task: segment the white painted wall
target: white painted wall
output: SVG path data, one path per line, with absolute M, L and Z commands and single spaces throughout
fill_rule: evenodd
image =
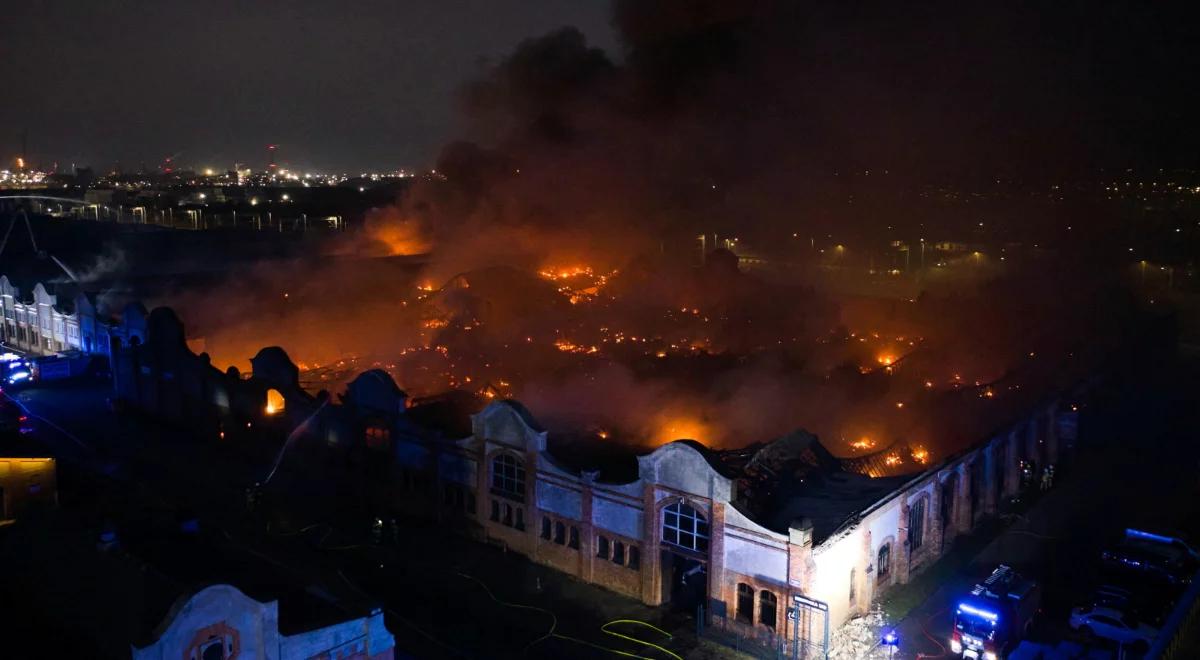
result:
M 279 643 L 277 602 L 262 603 L 250 598 L 231 585 L 214 585 L 197 593 L 177 612 L 164 632 L 153 644 L 142 649 L 132 649 L 133 660 L 176 660 L 183 658 L 197 631 L 223 621 L 237 631 L 240 645 L 239 657 L 278 660 Z
M 572 520 L 582 520 L 582 492 L 543 481 L 539 479 L 536 484 L 536 495 L 538 508 Z
M 825 602 L 829 605 L 831 627 L 835 627 L 845 622 L 849 616 L 850 573 L 852 568 L 864 565 L 862 554 L 862 527 L 856 527 L 849 534 L 822 545 L 814 551 L 815 570 L 809 595 Z M 860 604 L 868 595 L 860 588 L 857 596 Z
M 787 584 L 788 554 L 785 546 L 783 549 L 769 547 L 737 535 L 736 531 L 727 527 L 724 539 L 725 554 L 724 559 L 725 569 L 741 574 L 777 582 L 781 584 Z
M 592 507 L 592 522 L 596 527 L 605 529 L 633 539 L 641 539 L 643 526 L 643 513 L 640 509 L 623 503 L 617 502 L 600 497 L 593 496 Z

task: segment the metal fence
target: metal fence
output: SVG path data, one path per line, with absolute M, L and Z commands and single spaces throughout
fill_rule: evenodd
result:
M 827 659 L 829 651 L 828 613 L 825 609 L 818 610 L 802 607 L 787 608 L 786 624 L 792 629 L 799 642 L 789 640 L 784 632 L 728 618 L 723 602 L 712 600 L 710 609 L 701 604 L 697 610 L 697 635 L 729 648 L 760 658 L 800 660 Z M 808 601 L 823 607 L 823 603 Z
M 782 634 L 774 633 L 767 629 L 732 621 L 718 612 L 709 611 L 702 605 L 697 609 L 698 633 L 703 637 L 721 645 L 758 658 L 771 658 L 782 660 L 792 657 L 788 642 Z
M 1160 631 L 1159 635 L 1145 656 L 1146 660 L 1182 660 L 1188 657 L 1196 657 L 1192 653 L 1200 642 L 1200 587 L 1200 572 L 1193 577 L 1190 585 L 1178 602 Z M 1191 648 L 1185 648 L 1185 644 L 1191 644 Z

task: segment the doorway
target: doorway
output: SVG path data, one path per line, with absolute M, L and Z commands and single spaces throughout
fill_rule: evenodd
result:
M 689 556 L 663 549 L 661 555 L 662 577 L 662 600 L 664 604 L 670 603 L 671 610 L 694 614 L 700 605 L 706 604 L 708 595 L 708 579 L 706 562 Z

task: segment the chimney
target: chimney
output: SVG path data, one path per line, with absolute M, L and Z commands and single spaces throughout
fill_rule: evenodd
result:
M 814 568 L 812 559 L 813 541 L 813 523 L 810 518 L 804 517 L 789 524 L 788 563 L 788 581 L 790 586 L 802 593 L 806 593 L 810 586 L 810 578 Z

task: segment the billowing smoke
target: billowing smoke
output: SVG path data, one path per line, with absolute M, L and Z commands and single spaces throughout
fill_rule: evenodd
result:
M 962 212 L 944 212 L 925 195 L 927 185 L 973 186 L 998 181 L 1050 182 L 1112 165 L 1129 166 L 1128 153 L 1146 151 L 1119 126 L 1138 125 L 1140 140 L 1173 144 L 1172 122 L 1147 110 L 1180 105 L 1150 102 L 1178 88 L 1170 74 L 1197 57 L 1188 43 L 1196 28 L 1162 8 L 1135 2 L 1106 2 L 1103 9 L 1087 6 L 1022 7 L 943 2 L 923 4 L 696 0 L 615 0 L 613 18 L 625 52 L 612 56 L 589 46 L 581 33 L 568 27 L 527 41 L 461 94 L 467 139 L 447 145 L 438 162 L 439 174 L 403 200 L 401 217 L 424 225 L 450 263 L 460 270 L 514 258 L 603 259 L 652 249 L 702 231 L 775 241 L 793 232 L 805 237 L 835 234 L 845 244 L 879 238 L 885 227 L 932 233 L 963 228 Z M 1001 220 L 1029 239 L 1048 219 L 1048 212 L 1011 207 Z M 1156 50 L 1126 53 L 1111 43 L 1153 34 Z M 1135 77 L 1142 82 L 1136 94 L 1113 94 Z
M 613 15 L 625 51 L 615 56 L 592 47 L 571 27 L 529 40 L 461 93 L 466 135 L 443 149 L 435 169 L 392 206 L 370 216 L 364 232 L 334 250 L 343 257 L 240 274 L 237 289 L 175 303 L 188 321 L 199 316 L 209 351 L 245 359 L 263 344 L 282 344 L 298 361 L 328 366 L 353 354 L 392 368 L 402 386 L 419 395 L 454 386 L 490 396 L 515 396 L 555 426 L 620 434 L 641 445 L 690 436 L 717 445 L 742 445 L 805 427 L 845 451 L 905 442 L 943 452 L 1031 402 L 1024 393 L 1085 368 L 1090 349 L 1108 345 L 1128 307 L 1106 278 L 1108 258 L 1074 259 L 1078 244 L 1061 242 L 1066 211 L 1052 206 L 948 206 L 928 191 L 1000 179 L 1050 179 L 1092 159 L 1120 155 L 1125 146 L 1103 126 L 1137 116 L 1137 106 L 1094 109 L 1112 74 L 1080 63 L 1126 16 L 1145 17 L 1134 4 L 1114 3 L 1110 13 L 1088 11 L 1087 34 L 1065 52 L 1055 29 L 1081 29 L 1075 10 L 975 9 L 956 2 L 928 5 L 692 0 L 616 0 Z M 904 295 L 835 297 L 809 287 L 817 243 L 886 244 L 888 237 L 959 236 L 997 212 L 1014 249 L 1001 269 L 1001 253 L 955 257 Z M 777 280 L 746 274 L 728 251 L 711 252 L 717 235 L 753 245 L 784 274 Z M 1014 264 L 1039 239 L 1054 247 L 1035 265 Z M 858 276 L 844 263 L 824 263 L 844 284 Z M 401 256 L 426 253 L 419 268 Z

